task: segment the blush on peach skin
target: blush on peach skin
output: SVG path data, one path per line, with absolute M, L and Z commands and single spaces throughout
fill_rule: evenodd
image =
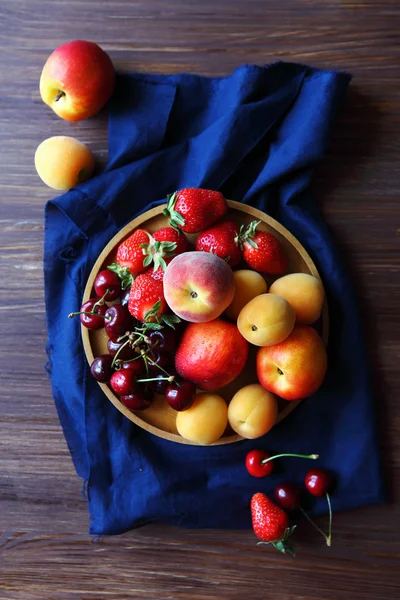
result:
M 226 309 L 233 299 L 235 289 L 233 273 L 225 261 L 213 254 L 202 252 L 186 252 L 175 257 L 167 267 L 164 277 L 164 293 L 167 303 L 173 312 L 181 318 L 190 322 L 206 322 L 215 319 Z

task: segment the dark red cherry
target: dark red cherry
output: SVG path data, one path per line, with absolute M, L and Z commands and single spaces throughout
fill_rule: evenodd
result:
M 152 377 L 157 380 L 150 383 L 155 393 L 164 395 L 169 384 L 167 375 L 159 369 L 157 373 L 152 373 Z M 176 374 L 175 369 L 168 368 L 168 374 L 171 376 Z
M 308 491 L 314 496 L 320 497 L 328 493 L 329 489 L 332 484 L 333 480 L 332 475 L 327 471 L 323 469 L 310 469 L 306 475 L 305 480 L 305 485 Z
M 92 363 L 90 368 L 91 374 L 97 381 L 104 383 L 110 381 L 112 374 L 113 376 L 114 371 L 112 367 L 112 356 L 105 354 L 107 355 L 102 355 L 94 359 Z
M 128 408 L 131 410 L 143 410 L 147 408 L 151 405 L 153 399 L 153 395 L 148 389 L 137 384 L 137 389 L 133 393 L 126 395 L 120 397 L 121 402 Z
M 130 293 L 130 287 L 127 288 L 127 289 L 123 291 L 121 295 L 120 302 L 122 306 L 127 306 L 129 301 Z
M 108 308 L 106 304 L 102 303 L 97 305 L 94 309 L 94 314 L 79 314 L 80 318 L 82 325 L 89 329 L 96 330 L 94 329 L 99 329 L 105 326 L 105 321 L 104 317 Z M 80 313 L 91 313 L 95 304 L 100 301 L 100 298 L 91 298 L 80 307 Z M 79 313 L 71 313 L 71 315 L 75 314 Z
M 125 342 L 128 342 L 126 338 L 119 342 L 118 341 L 118 336 L 114 336 L 108 339 L 107 346 L 109 354 L 113 357 L 118 353 L 117 360 L 129 360 L 133 358 L 137 355 L 130 345 Z
M 122 363 L 122 369 L 128 369 L 133 370 L 134 374 L 140 375 L 144 373 L 145 371 L 145 366 L 144 362 L 142 358 L 138 358 L 138 359 L 131 361 Z
M 170 353 L 162 352 L 157 350 L 153 350 L 148 356 L 148 366 L 149 370 L 152 374 L 157 373 L 157 374 L 161 372 L 160 367 L 164 368 L 165 370 L 171 359 Z
M 105 330 L 109 338 L 123 335 L 132 328 L 133 323 L 132 318 L 127 308 L 120 304 L 116 304 L 109 307 L 108 308 L 105 314 L 106 318 L 105 325 Z
M 122 369 L 115 372 L 112 376 L 110 380 L 110 385 L 114 392 L 119 395 L 128 395 L 136 392 L 137 388 L 136 379 L 137 379 L 136 374 L 132 369 Z
M 107 301 L 111 301 L 116 299 L 120 296 L 121 292 L 121 281 L 117 274 L 107 269 L 99 272 L 94 282 L 94 288 L 96 293 L 99 297 L 103 297 Z
M 285 510 L 292 511 L 299 507 L 300 501 L 301 491 L 299 487 L 292 483 L 283 483 L 275 488 L 274 495 L 276 500 Z
M 196 385 L 186 380 L 177 380 L 167 386 L 165 393 L 166 398 L 169 405 L 172 408 L 177 411 L 182 411 L 191 407 L 194 401 L 196 393 Z
M 148 343 L 150 347 L 154 350 L 161 352 L 171 352 L 175 349 L 176 345 L 176 334 L 173 328 L 165 327 L 161 330 L 156 330 L 152 331 L 148 336 Z

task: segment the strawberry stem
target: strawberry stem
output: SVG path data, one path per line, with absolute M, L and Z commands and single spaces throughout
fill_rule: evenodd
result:
M 315 460 L 319 458 L 319 454 L 312 454 L 308 455 L 289 453 L 283 453 L 281 454 L 275 455 L 261 461 L 261 464 L 264 464 L 272 460 L 283 457 L 295 457 L 309 459 Z

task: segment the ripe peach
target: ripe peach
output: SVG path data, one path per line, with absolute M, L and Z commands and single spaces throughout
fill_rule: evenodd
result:
M 251 384 L 242 388 L 233 396 L 228 407 L 228 420 L 233 430 L 244 438 L 253 439 L 257 438 L 265 434 L 272 428 L 276 421 L 278 413 L 277 399 L 274 395 L 266 390 L 260 384 Z
M 226 310 L 226 315 L 235 321 L 243 307 L 251 300 L 255 297 L 268 291 L 267 283 L 261 274 L 255 271 L 247 269 L 242 269 L 234 272 L 235 293 L 232 301 Z
M 214 254 L 203 252 L 185 252 L 175 257 L 168 265 L 163 279 L 165 300 L 173 312 L 186 321 L 199 323 L 210 321 L 217 318 L 227 307 L 231 303 L 235 290 L 233 272 L 226 262 Z
M 310 324 L 316 321 L 320 316 L 324 300 L 324 289 L 320 280 L 310 274 L 302 273 L 292 273 L 278 279 L 270 286 L 270 293 L 278 294 L 286 299 L 291 305 L 295 311 L 297 324 Z
M 248 356 L 248 345 L 234 324 L 218 319 L 205 323 L 191 323 L 186 328 L 175 355 L 175 366 L 177 371 L 183 378 L 193 382 L 205 390 L 216 390 L 229 384 L 240 374 L 244 367 Z
M 67 190 L 88 179 L 91 175 L 94 169 L 94 159 L 91 151 L 82 143 L 75 138 L 64 136 L 54 136 L 43 141 L 38 147 L 36 151 L 34 160 L 36 169 L 40 177 L 49 187 L 59 190 Z
M 288 302 L 283 298 L 275 294 L 268 293 L 259 295 L 246 304 L 239 314 L 237 325 L 240 332 L 246 340 L 257 346 L 269 346 L 282 342 L 291 332 L 295 324 L 295 314 L 294 310 Z
M 259 348 L 256 359 L 257 375 L 262 386 L 266 389 L 289 401 L 302 399 L 316 392 L 323 382 L 327 367 L 327 357 L 325 348 L 322 340 L 316 331 L 311 326 L 296 326 L 291 334 L 282 342 L 273 346 Z
M 189 409 L 177 413 L 176 422 L 176 426 L 179 433 L 184 438 L 197 443 L 205 445 L 211 444 L 218 440 L 223 434 L 228 423 L 227 410 L 227 405 L 224 399 L 217 394 L 208 392 L 206 393 L 198 393 L 193 404 Z

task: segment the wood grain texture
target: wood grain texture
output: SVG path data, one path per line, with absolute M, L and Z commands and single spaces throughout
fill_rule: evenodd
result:
M 399 314 L 400 222 L 400 3 L 396 0 L 245 0 L 167 0 L 69 0 L 4 0 L 0 4 L 0 271 L 2 283 L 0 287 L 0 598 L 5 600 L 134 598 L 219 599 L 260 598 L 291 599 L 393 599 L 400 596 L 399 498 L 400 494 L 400 318 Z M 52 195 L 35 174 L 32 157 L 39 142 L 52 135 L 70 134 L 91 145 L 99 164 L 106 162 L 107 146 L 106 114 L 75 125 L 58 119 L 40 100 L 38 82 L 45 59 L 56 46 L 72 39 L 92 39 L 111 54 L 118 71 L 185 72 L 225 75 L 242 63 L 266 64 L 277 60 L 304 62 L 315 66 L 344 69 L 355 76 L 325 161 L 316 172 L 315 188 L 322 209 L 347 262 L 355 284 L 363 320 L 379 416 L 383 462 L 391 497 L 390 504 L 335 515 L 333 547 L 329 550 L 307 525 L 301 522 L 297 558 L 293 561 L 255 545 L 251 532 L 189 531 L 152 525 L 118 537 L 92 541 L 86 534 L 88 523 L 85 502 L 57 418 L 44 366 L 46 341 L 42 277 L 43 205 Z

